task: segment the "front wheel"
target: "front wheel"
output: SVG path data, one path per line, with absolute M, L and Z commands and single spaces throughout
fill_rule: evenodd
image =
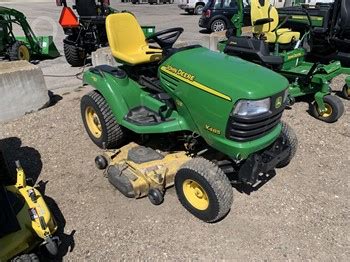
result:
M 23 60 L 30 61 L 30 52 L 28 48 L 24 43 L 20 41 L 16 41 L 10 48 L 9 53 L 9 57 L 10 61 Z
M 330 95 L 326 95 L 323 99 L 325 106 L 326 110 L 322 112 L 321 111 L 318 106 L 316 102 L 313 103 L 312 106 L 311 112 L 314 117 L 328 123 L 332 123 L 335 122 L 343 115 L 344 111 L 344 106 L 342 102 L 338 97 Z
M 229 180 L 222 170 L 215 164 L 203 158 L 194 158 L 185 163 L 178 171 L 175 177 L 175 186 L 178 198 L 182 205 L 192 214 L 198 218 L 206 222 L 214 222 L 219 220 L 225 216 L 229 211 L 232 205 L 233 199 L 233 191 Z
M 341 93 L 343 98 L 349 100 L 350 100 L 350 87 L 348 85 L 344 85 L 343 90 L 342 88 L 342 93 Z
M 224 20 L 220 19 L 217 19 L 213 21 L 211 25 L 211 31 L 213 32 L 217 32 L 226 30 L 226 24 Z
M 81 102 L 81 113 L 84 125 L 87 132 L 89 136 L 94 143 L 101 148 L 115 148 L 119 146 L 123 143 L 125 136 L 125 132 L 124 128 L 117 123 L 115 118 L 109 106 L 105 100 L 103 96 L 96 91 L 93 91 L 82 97 Z
M 282 136 L 284 137 L 286 145 L 289 146 L 289 152 L 287 157 L 277 164 L 276 168 L 282 168 L 287 166 L 296 154 L 298 143 L 297 137 L 294 131 L 287 123 L 283 122 L 282 123 Z

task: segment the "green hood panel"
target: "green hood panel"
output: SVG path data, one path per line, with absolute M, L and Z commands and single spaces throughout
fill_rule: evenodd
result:
M 206 87 L 210 89 L 209 92 L 213 91 L 213 95 L 222 94 L 224 99 L 228 97 L 234 102 L 239 99 L 259 99 L 268 97 L 280 92 L 288 87 L 288 81 L 283 76 L 261 66 L 246 61 L 239 58 L 226 55 L 222 53 L 211 51 L 205 48 L 200 47 L 182 51 L 179 51 L 163 62 L 161 66 L 161 71 L 168 70 L 164 72 L 169 73 L 169 69 L 174 75 L 178 75 L 182 81 L 187 80 L 187 83 L 194 82 L 201 87 Z

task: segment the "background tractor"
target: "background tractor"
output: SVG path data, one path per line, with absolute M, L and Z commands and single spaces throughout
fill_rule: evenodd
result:
M 118 13 L 107 16 L 106 29 L 110 47 L 114 58 L 123 65 L 116 67 L 104 65 L 91 68 L 83 74 L 83 82 L 92 86 L 94 90 L 81 99 L 81 113 L 85 128 L 92 141 L 101 148 L 118 148 L 96 158 L 97 167 L 105 170 L 108 180 L 126 196 L 137 198 L 148 195 L 153 204 L 160 204 L 166 188 L 174 184 L 179 199 L 183 206 L 195 216 L 207 222 L 213 222 L 222 218 L 229 212 L 232 202 L 232 191 L 231 180 L 225 172 L 233 172 L 237 181 L 253 186 L 259 179 L 259 174 L 272 171 L 276 167 L 284 167 L 290 162 L 296 152 L 297 140 L 291 128 L 280 121 L 286 104 L 288 82 L 285 78 L 267 69 L 246 61 L 209 50 L 198 45 L 194 45 L 181 48 L 172 47 L 182 32 L 183 28 L 172 28 L 158 32 L 146 38 L 135 17 L 129 13 Z M 138 142 L 124 145 L 129 139 Z
M 93 0 L 76 0 L 73 9 L 75 9 L 78 15 L 77 17 L 72 9 L 67 6 L 66 0 L 57 0 L 56 2 L 58 6 L 63 6 L 59 22 L 63 29 L 66 36 L 63 42 L 64 46 L 64 53 L 68 63 L 73 66 L 83 66 L 86 62 L 86 57 L 99 48 L 108 46 L 108 41 L 106 33 L 105 24 L 106 17 L 110 14 L 118 12 L 118 11 L 110 7 L 110 0 L 101 0 L 97 1 Z M 146 35 L 154 33 L 154 27 L 144 26 L 143 30 Z
M 241 36 L 240 26 L 236 29 L 227 31 L 228 40 L 219 43 L 218 48 L 225 53 L 231 55 L 240 57 L 244 59 L 264 66 L 278 72 L 284 76 L 289 80 L 289 104 L 291 105 L 295 102 L 295 98 L 308 95 L 313 95 L 314 100 L 311 107 L 311 114 L 315 117 L 323 121 L 330 123 L 337 121 L 342 115 L 344 111 L 344 106 L 341 100 L 337 97 L 331 95 L 332 90 L 329 84 L 333 78 L 341 74 L 350 74 L 350 69 L 342 67 L 339 61 L 335 61 L 329 64 L 324 64 L 309 62 L 305 61 L 306 51 L 301 46 L 308 36 L 307 32 L 302 37 L 299 32 L 284 27 L 286 20 L 279 23 L 279 18 L 277 10 L 271 5 L 269 0 L 260 1 L 258 0 L 252 0 L 251 5 L 252 37 L 246 36 Z M 348 99 L 348 95 L 350 84 L 350 77 L 347 77 L 342 91 L 344 98 Z M 237 15 L 237 21 L 242 21 L 242 16 Z M 237 22 L 238 26 L 242 23 Z
M 312 30 L 310 30 L 310 36 L 307 40 L 309 49 L 307 55 L 307 59 L 314 61 L 319 61 L 323 63 L 328 63 L 334 60 L 340 60 L 343 66 L 350 66 L 350 1 L 346 0 L 334 0 L 333 3 L 317 3 L 314 5 L 310 5 L 304 4 L 300 6 L 287 7 L 279 9 L 279 14 L 282 20 L 288 17 L 288 21 L 286 22 L 286 26 L 303 34 L 309 30 L 309 20 L 305 12 L 307 12 L 312 23 Z
M 0 56 L 6 57 L 12 61 L 15 60 L 25 60 L 29 61 L 33 58 L 55 58 L 60 55 L 53 41 L 53 36 L 36 36 L 28 23 L 24 14 L 16 10 L 0 6 Z M 14 25 L 18 25 L 23 30 L 24 36 L 15 36 L 14 30 Z

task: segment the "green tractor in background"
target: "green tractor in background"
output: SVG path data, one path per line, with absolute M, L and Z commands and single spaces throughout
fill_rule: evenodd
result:
M 238 181 L 246 185 L 253 186 L 260 181 L 260 175 L 287 166 L 294 156 L 297 148 L 297 139 L 292 129 L 285 123 L 280 122 L 286 103 L 288 90 L 288 82 L 284 77 L 258 65 L 195 45 L 179 48 L 172 47 L 182 32 L 183 28 L 172 28 L 158 32 L 146 38 L 135 17 L 129 13 L 110 14 L 106 20 L 106 29 L 110 48 L 114 57 L 121 65 L 117 67 L 103 65 L 90 68 L 83 76 L 84 83 L 92 86 L 94 90 L 81 99 L 81 113 L 85 128 L 92 141 L 101 148 L 118 150 L 107 151 L 95 159 L 98 168 L 104 169 L 109 181 L 121 192 L 128 197 L 136 198 L 148 196 L 152 203 L 161 204 L 166 187 L 175 184 L 177 195 L 183 206 L 195 216 L 207 222 L 216 222 L 228 213 L 231 207 L 233 195 L 231 182 Z M 123 146 L 130 140 L 135 141 L 140 140 L 140 145 L 133 143 Z
M 303 34 L 309 30 L 309 19 L 305 12 L 309 14 L 310 19 L 312 23 L 312 27 L 310 31 L 311 36 L 307 40 L 306 42 L 308 46 L 307 59 L 311 61 L 319 61 L 323 63 L 328 63 L 334 60 L 339 60 L 343 66 L 350 67 L 350 1 L 346 0 L 336 0 L 332 1 L 326 1 L 326 3 L 317 0 L 315 5 L 305 4 L 298 6 L 286 7 L 278 9 L 279 15 L 282 21 L 287 17 L 289 17 L 285 25 L 295 31 L 301 32 Z
M 333 78 L 341 74 L 350 74 L 350 68 L 343 68 L 338 60 L 326 65 L 318 63 L 306 62 L 305 59 L 306 51 L 301 46 L 308 34 L 301 37 L 300 33 L 283 27 L 287 19 L 280 23 L 277 10 L 271 5 L 269 0 L 251 0 L 251 11 L 252 31 L 253 37 L 241 36 L 242 16 L 242 1 L 238 0 L 238 5 L 240 10 L 236 16 L 232 18 L 236 27 L 226 32 L 227 40 L 218 43 L 218 49 L 229 55 L 240 57 L 248 61 L 253 62 L 271 69 L 286 77 L 289 81 L 289 104 L 291 105 L 295 102 L 295 98 L 308 95 L 313 95 L 315 100 L 312 104 L 311 109 L 311 114 L 315 117 L 323 121 L 330 123 L 337 121 L 342 115 L 344 111 L 344 106 L 341 100 L 337 97 L 331 95 L 331 91 L 330 83 Z M 344 98 L 349 99 L 350 77 L 347 77 L 342 92 Z
M 24 14 L 16 10 L 0 6 L 0 55 L 7 58 L 12 61 L 17 60 L 25 60 L 29 61 L 35 57 L 40 59 L 45 58 L 55 58 L 60 55 L 53 41 L 53 36 L 36 36 L 28 23 Z M 22 29 L 24 33 L 24 36 L 15 36 L 13 29 L 14 24 L 19 25 Z

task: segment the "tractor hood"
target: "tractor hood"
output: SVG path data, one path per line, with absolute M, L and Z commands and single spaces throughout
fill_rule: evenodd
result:
M 288 82 L 286 78 L 264 67 L 246 61 L 239 58 L 212 51 L 202 47 L 198 47 L 177 52 L 164 61 L 160 68 L 161 73 L 167 73 L 178 79 L 190 84 L 215 95 L 220 96 L 225 99 L 235 101 L 239 99 L 260 99 L 272 96 L 285 90 L 288 86 Z

